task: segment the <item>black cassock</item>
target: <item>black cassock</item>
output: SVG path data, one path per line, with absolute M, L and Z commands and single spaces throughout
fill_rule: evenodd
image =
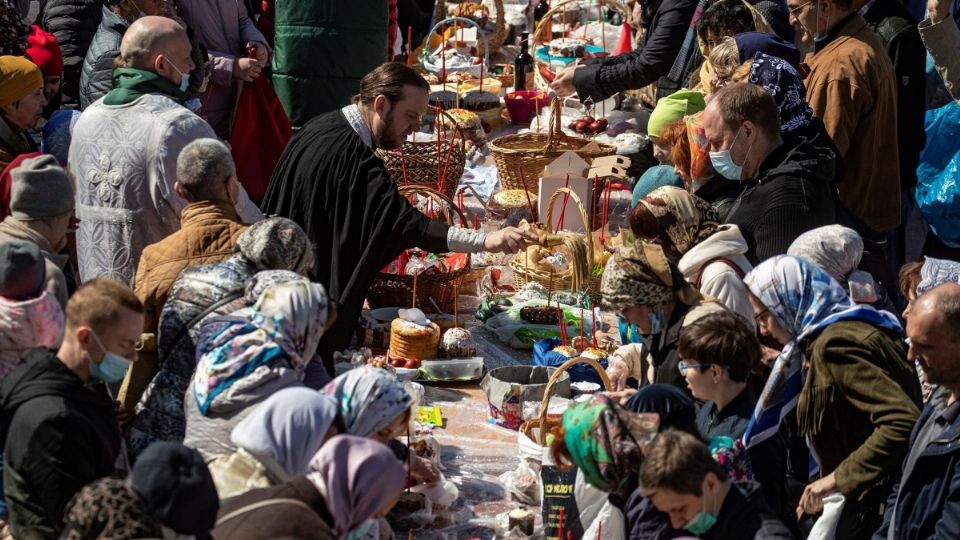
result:
M 327 113 L 312 120 L 290 141 L 278 163 L 262 204 L 264 214 L 287 217 L 301 225 L 316 248 L 316 262 L 311 277 L 323 285 L 332 299 L 338 303 L 338 318 L 322 339 L 319 352 L 330 369 L 333 353 L 348 346 L 372 277 L 407 248 L 418 247 L 433 252 L 447 252 L 447 225 L 430 219 L 413 207 L 398 191 L 383 162 L 350 126 L 340 110 Z

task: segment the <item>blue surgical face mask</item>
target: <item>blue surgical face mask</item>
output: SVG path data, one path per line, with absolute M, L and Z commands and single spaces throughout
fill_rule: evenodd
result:
M 704 502 L 704 509 L 696 514 L 689 522 L 685 524 L 683 528 L 699 537 L 708 532 L 716 523 L 718 519 L 717 515 L 706 512 L 706 491 L 705 489 L 703 498 Z
M 648 319 L 650 323 L 651 330 L 649 335 L 655 335 L 661 333 L 663 329 L 664 310 L 662 305 L 655 310 L 648 313 Z
M 737 140 L 742 130 L 742 125 L 736 135 L 733 141 L 728 149 L 715 152 L 709 152 L 709 157 L 714 168 L 720 175 L 729 180 L 738 181 L 742 179 L 743 169 L 743 164 L 736 164 L 733 159 L 730 152 Z M 747 151 L 747 156 L 752 148 L 752 142 Z M 743 160 L 746 161 L 746 155 Z
M 167 60 L 173 68 L 181 77 L 179 85 L 179 89 L 181 93 L 186 93 L 190 83 L 190 73 L 185 74 L 174 64 L 167 59 Z
M 116 383 L 123 380 L 130 365 L 131 361 L 106 349 L 95 332 L 91 328 L 91 334 L 100 348 L 104 351 L 104 359 L 98 364 L 91 361 L 90 365 L 91 377 L 107 383 Z
M 367 536 L 374 526 L 379 522 L 374 518 L 369 518 L 343 536 L 344 540 L 358 540 Z

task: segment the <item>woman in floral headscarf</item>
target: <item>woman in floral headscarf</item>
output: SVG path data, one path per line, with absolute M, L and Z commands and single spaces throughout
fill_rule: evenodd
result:
M 185 430 L 184 397 L 197 364 L 196 350 L 202 323 L 213 318 L 226 315 L 254 303 L 258 297 L 247 298 L 244 293 L 251 281 L 257 283 L 276 278 L 275 274 L 265 275 L 269 271 L 277 270 L 290 271 L 284 276 L 298 278 L 305 275 L 313 265 L 314 253 L 306 234 L 299 225 L 289 219 L 276 217 L 262 220 L 250 226 L 238 237 L 236 254 L 219 263 L 195 266 L 185 269 L 175 281 L 160 316 L 157 349 L 160 369 L 156 374 L 146 373 L 137 376 L 152 379 L 140 399 L 128 394 L 127 408 L 132 410 L 135 405 L 137 414 L 126 433 L 126 444 L 132 460 L 152 442 L 159 440 L 182 442 Z M 130 368 L 131 372 L 149 367 L 136 362 Z M 308 369 L 308 384 L 310 375 L 315 370 Z
M 919 414 L 920 388 L 912 366 L 907 361 L 901 326 L 892 314 L 855 304 L 833 278 L 804 259 L 779 255 L 760 264 L 745 278 L 761 333 L 772 336 L 783 345 L 744 437 L 748 449 L 778 433 L 781 419 L 795 408 L 800 435 L 805 437 L 817 462 L 821 477 L 806 488 L 799 502 L 797 513 L 816 514 L 822 510 L 824 496 L 838 491 L 846 499 L 836 535 L 840 538 L 868 538 L 879 525 L 880 510 L 907 451 L 909 434 Z
M 645 343 L 625 345 L 616 351 L 609 361 L 607 371 L 617 391 L 623 389 L 628 379 L 634 379 L 642 383 L 651 382 L 671 384 L 687 392 L 686 384 L 678 369 L 680 359 L 676 350 L 682 325 L 713 311 L 724 309 L 718 302 L 708 300 L 686 280 L 678 268 L 669 261 L 660 245 L 638 242 L 621 249 L 610 258 L 604 271 L 601 283 L 602 298 L 605 305 L 637 328 L 639 334 L 645 338 Z M 652 360 L 652 366 L 645 365 L 645 358 L 648 354 Z
M 676 264 L 685 279 L 703 294 L 716 298 L 728 308 L 741 316 L 747 321 L 751 321 L 753 314 L 742 279 L 753 267 L 744 255 L 749 249 L 737 225 L 720 225 L 717 213 L 706 201 L 679 188 L 663 187 L 653 191 L 641 200 L 630 216 L 631 229 L 638 239 L 660 245 L 670 262 Z
M 184 444 L 195 448 L 209 458 L 236 450 L 230 438 L 230 431 L 258 404 L 278 389 L 301 384 L 308 363 L 312 361 L 328 321 L 328 304 L 325 290 L 321 285 L 302 279 L 267 286 L 252 307 L 242 309 L 227 317 L 214 319 L 203 324 L 197 349 L 198 363 L 185 403 L 187 426 Z

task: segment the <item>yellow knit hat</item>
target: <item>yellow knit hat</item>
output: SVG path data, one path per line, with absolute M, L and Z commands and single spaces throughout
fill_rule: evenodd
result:
M 43 75 L 40 70 L 35 64 L 23 57 L 15 56 L 0 56 L 0 106 L 10 105 L 18 101 L 44 85 Z

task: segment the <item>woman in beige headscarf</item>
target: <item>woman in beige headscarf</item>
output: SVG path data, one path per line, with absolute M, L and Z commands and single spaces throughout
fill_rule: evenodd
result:
M 670 384 L 687 391 L 685 380 L 679 371 L 679 357 L 677 345 L 681 328 L 699 317 L 724 308 L 718 303 L 707 298 L 687 282 L 678 268 L 668 260 L 661 246 L 639 242 L 623 248 L 611 257 L 603 274 L 601 289 L 604 304 L 636 327 L 645 340 L 644 344 L 625 345 L 616 351 L 609 361 L 608 372 L 618 391 L 623 389 L 628 378 L 635 379 L 642 383 L 651 382 Z

